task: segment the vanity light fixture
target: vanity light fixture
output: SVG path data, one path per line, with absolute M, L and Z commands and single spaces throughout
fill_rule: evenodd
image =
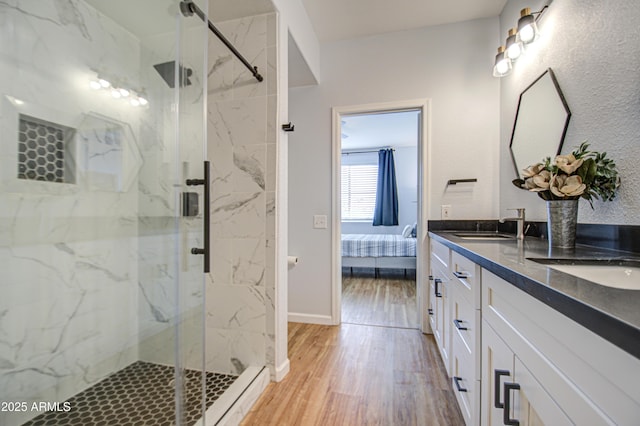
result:
M 525 49 L 525 45 L 533 43 L 539 36 L 537 22 L 553 0 L 548 0 L 547 4 L 538 12 L 531 12 L 531 8 L 525 8 L 520 11 L 520 17 L 516 27 L 509 30 L 505 45 L 500 47 L 496 56 L 493 69 L 493 77 L 502 77 L 508 75 L 512 68 L 512 63 L 522 55 Z
M 493 70 L 493 77 L 502 77 L 510 73 L 512 69 L 512 63 L 510 58 L 506 56 L 506 50 L 505 46 L 500 46 L 498 49 L 498 53 L 495 58 L 495 62 Z

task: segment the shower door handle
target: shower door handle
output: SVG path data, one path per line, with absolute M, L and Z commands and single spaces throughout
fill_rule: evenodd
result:
M 210 161 L 204 161 L 204 179 L 186 179 L 186 185 L 190 186 L 204 185 L 204 225 L 203 234 L 204 248 L 191 248 L 191 254 L 198 255 L 204 255 L 204 263 L 203 272 L 206 273 L 210 272 Z

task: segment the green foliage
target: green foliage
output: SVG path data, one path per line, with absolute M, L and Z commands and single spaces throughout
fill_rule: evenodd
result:
M 548 156 L 541 162 L 542 170 L 546 170 L 553 176 L 569 176 L 578 175 L 586 188 L 581 195 L 568 196 L 560 198 L 551 191 L 531 184 L 532 176 L 525 179 L 516 179 L 511 182 L 519 188 L 534 191 L 544 200 L 585 198 L 593 209 L 593 200 L 610 201 L 614 199 L 620 183 L 620 179 L 615 162 L 608 157 L 606 152 L 601 153 L 589 150 L 589 144 L 585 141 L 570 154 L 577 160 L 581 160 L 582 164 L 576 169 L 563 169 L 556 164 L 559 158 L 567 159 L 567 156 L 559 156 L 553 160 Z M 570 174 L 564 171 L 569 170 Z M 576 166 L 580 162 L 576 161 Z M 535 171 L 532 173 L 541 173 Z

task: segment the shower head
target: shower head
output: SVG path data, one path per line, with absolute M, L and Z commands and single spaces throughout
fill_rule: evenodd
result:
M 170 61 L 163 63 L 154 65 L 154 67 L 158 73 L 171 89 L 175 87 L 175 61 Z M 184 67 L 179 63 L 179 75 L 180 87 L 188 86 L 192 84 L 189 78 L 193 73 L 192 69 Z

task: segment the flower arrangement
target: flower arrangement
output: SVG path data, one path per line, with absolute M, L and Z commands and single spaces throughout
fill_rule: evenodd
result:
M 600 153 L 588 150 L 589 144 L 585 141 L 569 155 L 559 155 L 552 161 L 550 157 L 545 158 L 542 163 L 532 165 L 523 170 L 523 179 L 513 179 L 513 184 L 522 189 L 537 192 L 540 197 L 545 200 L 574 200 L 580 198 L 587 199 L 593 209 L 593 198 L 609 201 L 614 200 L 616 191 L 620 184 L 620 180 L 615 162 L 606 157 L 606 152 Z

